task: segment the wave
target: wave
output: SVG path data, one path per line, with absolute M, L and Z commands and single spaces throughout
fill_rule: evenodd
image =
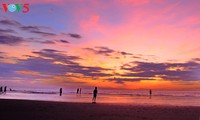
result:
M 159 97 L 200 97 L 200 94 L 188 92 L 189 93 L 182 93 L 176 92 L 174 91 L 173 93 L 169 92 L 166 93 L 166 92 L 153 93 L 152 96 Z M 101 95 L 112 96 L 119 96 L 136 97 L 134 96 L 139 97 L 146 97 L 150 95 L 147 93 L 125 93 L 121 92 L 123 93 L 106 92 L 100 92 L 97 94 Z M 41 91 L 37 90 L 39 91 L 31 90 L 12 90 L 9 92 L 17 92 L 31 94 L 59 94 L 59 92 L 55 91 L 57 92 L 53 91 Z M 82 94 L 87 94 L 92 95 L 93 93 L 88 91 L 86 92 L 82 92 Z M 65 94 L 76 94 L 76 92 L 69 92 L 69 91 L 66 93 L 62 93 Z
M 58 92 L 46 92 L 34 91 L 20 90 L 12 90 L 9 92 L 16 92 L 23 93 L 36 94 L 58 94 Z

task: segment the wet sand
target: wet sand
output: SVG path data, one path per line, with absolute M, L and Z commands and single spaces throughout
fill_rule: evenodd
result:
M 192 106 L 169 106 L 147 105 L 124 104 L 112 104 L 98 103 L 94 104 L 90 103 L 79 103 L 57 102 L 38 101 L 24 100 L 12 100 L 0 99 L 0 120 L 199 120 L 200 112 L 200 106 L 196 107 Z

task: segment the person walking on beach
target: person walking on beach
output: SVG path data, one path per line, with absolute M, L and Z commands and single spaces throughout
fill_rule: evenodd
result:
M 60 88 L 60 96 L 62 96 L 62 88 Z
M 77 88 L 77 95 L 79 92 L 79 88 Z
M 95 89 L 93 91 L 93 96 L 92 103 L 96 103 L 96 99 L 98 91 L 97 92 L 97 87 L 95 87 Z
M 8 91 L 7 90 L 6 91 L 7 87 L 6 85 L 4 88 L 4 92 Z

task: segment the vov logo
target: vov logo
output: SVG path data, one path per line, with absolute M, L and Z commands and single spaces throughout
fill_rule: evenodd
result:
M 3 3 L 2 5 L 5 13 L 6 12 L 8 11 L 11 12 L 16 12 L 14 11 L 26 13 L 29 12 L 29 4 L 28 3 L 22 4 L 9 4 Z

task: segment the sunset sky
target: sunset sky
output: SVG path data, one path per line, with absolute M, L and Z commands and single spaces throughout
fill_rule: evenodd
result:
M 0 85 L 4 85 L 16 87 L 47 87 L 52 86 L 75 87 L 90 87 L 97 86 L 103 88 L 130 89 L 160 89 L 193 90 L 200 90 L 200 0 L 20 0 L 15 0 L 15 2 L 8 2 L 11 0 L 1 0 L 0 7 Z M 30 11 L 26 13 L 10 12 L 5 12 L 1 3 L 28 3 Z

